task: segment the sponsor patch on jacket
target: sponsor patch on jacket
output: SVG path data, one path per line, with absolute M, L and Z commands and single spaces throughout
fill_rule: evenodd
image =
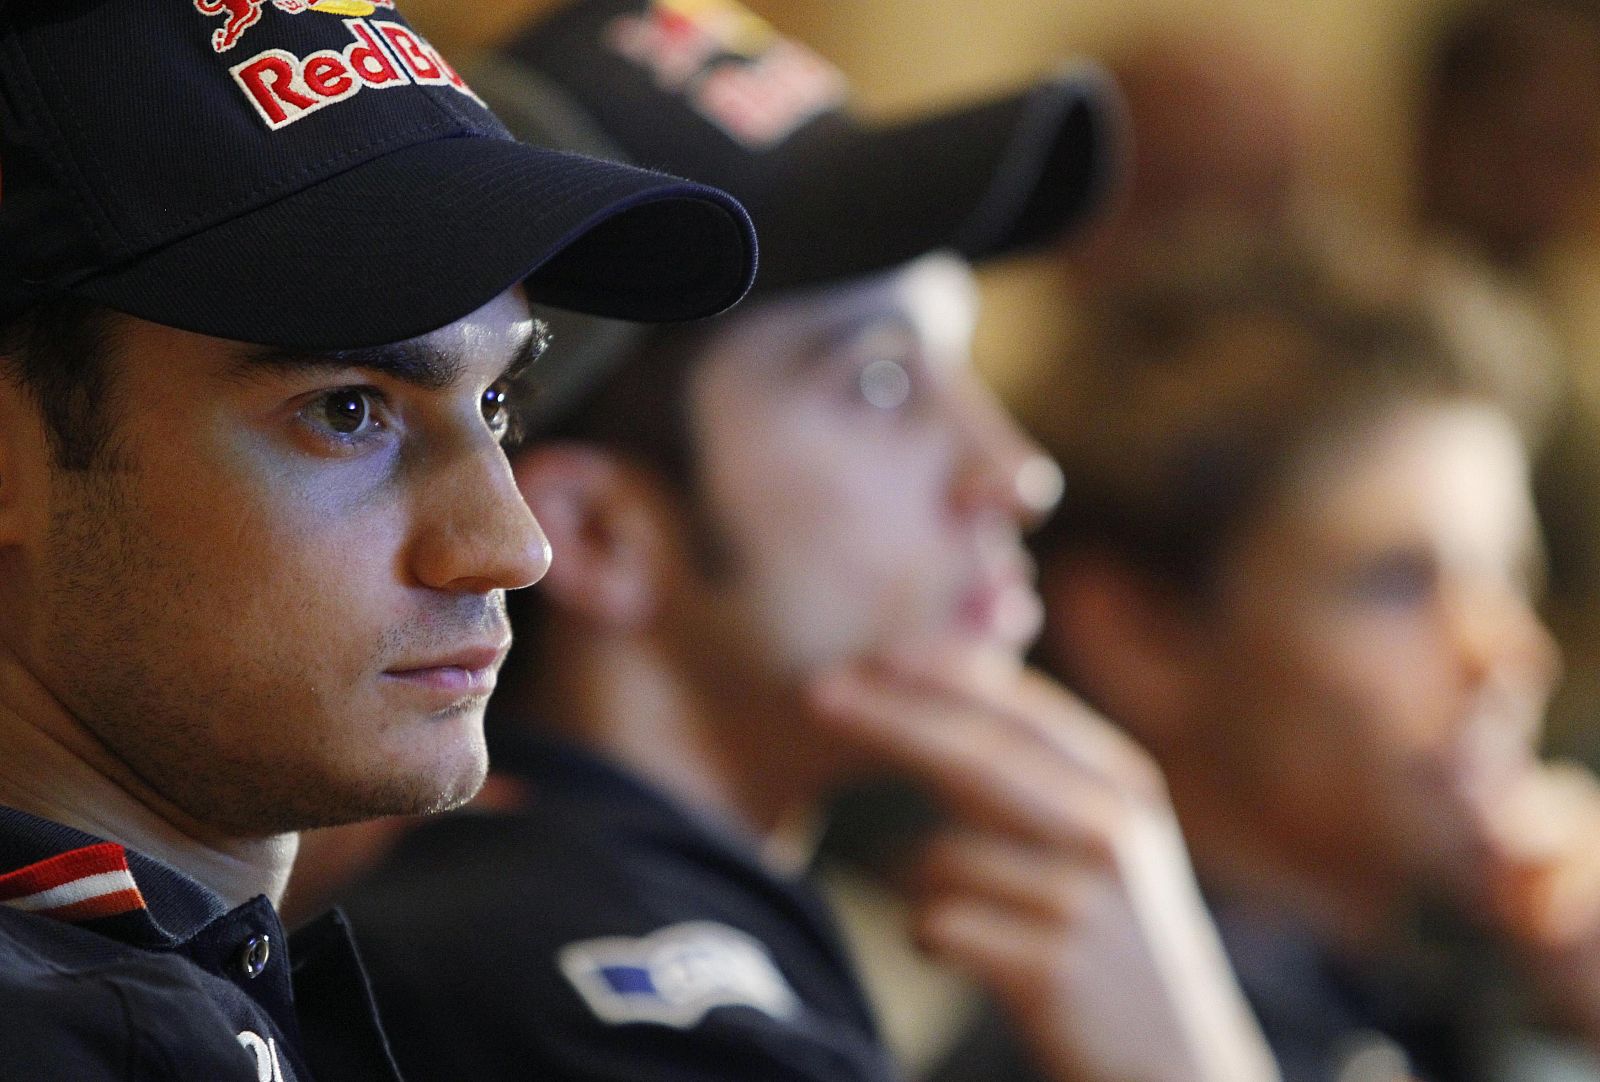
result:
M 721 923 L 698 921 L 673 925 L 641 938 L 607 937 L 571 943 L 557 953 L 560 969 L 596 1016 L 609 1024 L 652 1023 L 686 1029 L 697 1025 L 708 1012 L 719 1007 L 750 1007 L 782 1020 L 797 1014 L 800 1002 L 763 945 L 750 935 Z

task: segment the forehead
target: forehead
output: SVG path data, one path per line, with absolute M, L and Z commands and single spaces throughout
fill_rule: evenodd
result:
M 1334 545 L 1355 549 L 1402 534 L 1426 539 L 1443 550 L 1469 550 L 1513 559 L 1537 543 L 1526 452 L 1511 421 L 1497 407 L 1468 400 L 1405 404 L 1350 434 L 1347 439 L 1321 449 L 1297 471 L 1279 514 Z
M 191 389 L 209 382 L 229 384 L 277 372 L 323 368 L 356 368 L 388 373 L 418 385 L 448 385 L 475 369 L 501 369 L 525 353 L 536 338 L 533 318 L 520 286 L 501 294 L 470 314 L 416 339 L 381 346 L 310 354 L 212 337 L 119 314 L 113 330 L 125 371 L 136 381 L 155 384 L 178 383 Z
M 912 337 L 930 364 L 964 363 L 977 316 L 976 288 L 968 264 L 953 256 L 931 255 L 886 272 L 802 292 L 750 302 L 730 316 L 709 339 L 701 355 L 701 368 L 714 382 L 738 381 L 741 376 L 772 376 L 798 360 L 816 359 L 860 336 L 895 327 Z

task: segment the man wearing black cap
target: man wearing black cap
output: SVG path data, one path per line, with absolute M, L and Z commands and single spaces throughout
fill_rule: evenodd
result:
M 394 1077 L 349 940 L 337 919 L 313 925 L 290 952 L 275 911 L 302 828 L 459 804 L 483 779 L 482 710 L 508 642 L 503 593 L 539 578 L 548 545 L 515 487 L 499 442 L 509 420 L 506 386 L 544 345 L 527 298 L 640 319 L 702 316 L 736 300 L 754 266 L 749 220 L 723 193 L 651 174 L 529 148 L 512 141 L 452 68 L 384 2 L 12 1 L 0 5 L 0 856 L 0 1079 L 191 1079 L 211 1082 Z
M 817 803 L 842 777 L 888 763 L 911 773 L 943 797 L 950 819 L 931 861 L 922 931 L 927 946 L 994 985 L 1057 1078 L 1248 1082 L 1274 1075 L 1202 914 L 1158 777 L 1132 745 L 1013 659 L 1039 614 L 1018 535 L 1059 494 L 1060 476 L 1001 412 L 967 365 L 974 296 L 966 262 L 1057 234 L 1098 201 L 1111 117 L 1092 73 L 1066 74 L 1018 96 L 890 128 L 862 127 L 846 110 L 838 71 L 732 3 L 598 0 L 566 8 L 482 74 L 522 134 L 577 142 L 735 187 L 764 232 L 760 298 L 733 319 L 633 338 L 611 327 L 582 367 L 612 366 L 597 391 L 573 392 L 553 366 L 513 469 L 558 553 L 543 597 L 513 610 L 520 646 L 501 693 L 495 780 L 478 810 L 410 832 L 352 900 L 400 1063 L 413 1079 L 882 1080 L 896 1075 L 821 900 L 797 879 Z

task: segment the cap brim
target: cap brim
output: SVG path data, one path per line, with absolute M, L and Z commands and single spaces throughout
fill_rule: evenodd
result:
M 803 133 L 766 165 L 758 179 L 736 187 L 762 235 L 764 258 L 755 289 L 764 292 L 831 281 L 892 267 L 934 250 L 953 250 L 975 261 L 1059 238 L 1100 209 L 1119 171 L 1125 147 L 1123 115 L 1113 85 L 1099 68 L 1084 64 L 1015 96 L 888 126 L 817 129 L 814 143 Z M 817 222 L 829 222 L 826 244 L 816 242 Z
M 650 321 L 691 319 L 713 314 L 736 302 L 749 287 L 755 268 L 755 242 L 750 220 L 738 202 L 716 189 L 621 165 L 490 138 L 453 138 L 408 146 L 144 256 L 135 263 L 78 283 L 71 292 L 141 318 L 220 337 L 308 350 L 355 348 L 408 339 L 455 321 L 521 281 L 534 301 L 615 318 Z

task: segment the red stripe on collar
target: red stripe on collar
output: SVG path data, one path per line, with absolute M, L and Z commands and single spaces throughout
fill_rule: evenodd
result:
M 0 876 L 0 904 L 74 923 L 118 915 L 146 908 L 145 902 L 131 874 L 124 848 L 116 843 L 102 843 L 66 852 Z

